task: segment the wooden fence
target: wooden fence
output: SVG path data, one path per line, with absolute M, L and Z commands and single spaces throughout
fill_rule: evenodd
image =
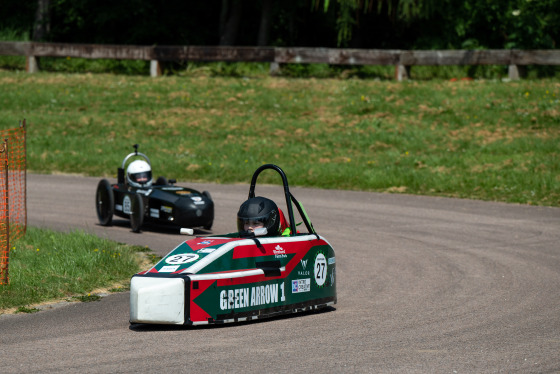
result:
M 151 61 L 150 75 L 155 76 L 161 75 L 161 61 L 196 61 L 269 62 L 272 70 L 280 64 L 298 63 L 302 64 L 315 63 L 323 63 L 335 65 L 395 65 L 395 78 L 399 81 L 410 77 L 410 66 L 475 65 L 508 65 L 509 79 L 516 80 L 520 78 L 524 65 L 560 65 L 560 50 L 387 50 L 308 48 L 201 46 L 144 46 L 52 43 L 19 42 L 0 42 L 0 55 L 26 56 L 26 67 L 28 72 L 38 71 L 36 57 L 68 57 L 94 59 L 126 59 Z

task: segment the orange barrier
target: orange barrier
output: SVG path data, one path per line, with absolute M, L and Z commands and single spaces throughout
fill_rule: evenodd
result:
M 25 120 L 21 123 L 19 128 L 4 130 L 0 130 L 0 244 L 0 285 L 8 284 L 9 279 L 8 274 L 10 243 L 22 237 L 25 233 L 27 225 L 26 190 L 26 125 Z

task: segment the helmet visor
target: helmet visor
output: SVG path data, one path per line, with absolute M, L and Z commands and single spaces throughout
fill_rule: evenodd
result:
M 130 175 L 130 179 L 134 182 L 141 184 L 145 184 L 149 182 L 152 178 L 152 176 L 151 171 L 146 171 L 144 172 L 136 173 Z

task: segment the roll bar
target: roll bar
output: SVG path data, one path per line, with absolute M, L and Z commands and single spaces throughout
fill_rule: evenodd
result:
M 149 159 L 145 154 L 138 152 L 138 144 L 134 144 L 133 146 L 135 150 L 133 153 L 131 153 L 124 158 L 121 168 L 124 170 L 126 162 L 132 157 L 139 156 L 144 158 L 148 163 L 151 167 L 151 163 Z
M 149 159 L 145 154 L 138 152 L 138 144 L 134 144 L 133 147 L 135 151 L 131 153 L 125 157 L 120 168 L 118 168 L 118 183 L 124 183 L 125 181 L 124 175 L 126 162 L 132 157 L 138 156 L 143 157 L 150 166 L 151 168 L 151 163 Z
M 301 205 L 290 192 L 287 177 L 284 172 L 279 166 L 272 164 L 266 164 L 259 167 L 253 174 L 248 197 L 249 199 L 255 197 L 255 188 L 257 179 L 259 175 L 263 170 L 270 169 L 277 171 L 280 175 L 282 179 L 288 212 L 288 216 L 290 224 L 290 236 L 295 236 L 297 232 L 296 229 L 296 225 L 293 212 L 292 202 L 294 203 L 309 232 L 317 235 L 305 211 Z

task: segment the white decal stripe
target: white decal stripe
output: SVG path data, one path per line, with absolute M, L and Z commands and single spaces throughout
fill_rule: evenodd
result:
M 263 239 L 257 238 L 261 244 L 290 243 L 304 241 L 310 241 L 315 240 L 318 238 L 314 235 L 306 235 L 304 236 L 297 236 L 293 237 L 289 236 L 284 237 L 280 237 L 262 238 Z M 254 242 L 253 240 L 250 241 Z
M 255 270 L 250 270 L 234 272 L 222 273 L 214 273 L 208 274 L 192 275 L 188 277 L 193 281 L 208 280 L 214 279 L 218 280 L 219 279 L 227 279 L 244 277 L 260 275 L 264 275 L 264 271 L 261 269 L 253 269 Z

